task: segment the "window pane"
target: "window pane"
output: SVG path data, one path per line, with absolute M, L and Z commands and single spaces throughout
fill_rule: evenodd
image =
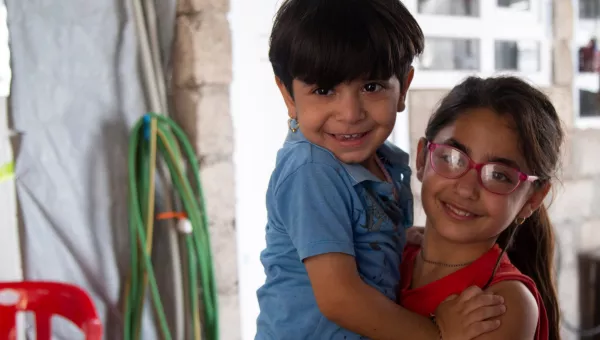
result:
M 579 17 L 585 19 L 591 19 L 600 18 L 600 0 L 579 0 Z
M 579 90 L 579 94 L 580 116 L 583 117 L 600 117 L 600 109 L 599 111 L 600 103 L 600 97 L 598 93 L 584 90 Z
M 479 39 L 473 39 L 437 38 L 426 38 L 426 49 L 419 59 L 421 69 L 428 70 L 448 71 L 449 70 L 480 70 L 480 56 Z
M 461 16 L 479 16 L 479 0 L 418 0 L 418 12 L 422 14 L 442 15 Z
M 495 41 L 495 69 L 499 71 L 512 70 L 527 73 L 540 72 L 540 48 L 538 42 L 526 41 Z
M 526 11 L 530 9 L 530 0 L 499 0 L 497 1 L 498 7 L 512 9 L 510 10 Z

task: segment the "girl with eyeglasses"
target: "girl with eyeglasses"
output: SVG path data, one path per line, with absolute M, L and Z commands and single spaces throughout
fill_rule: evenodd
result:
M 427 218 L 422 246 L 410 245 L 405 248 L 398 303 L 410 310 L 436 319 L 434 313 L 445 309 L 445 303 L 473 285 L 504 298 L 506 313 L 499 317 L 502 324 L 494 331 L 482 335 L 476 339 L 559 339 L 559 309 L 553 269 L 554 247 L 554 233 L 544 202 L 558 167 L 564 134 L 556 110 L 546 95 L 516 77 L 498 77 L 485 79 L 470 77 L 456 87 L 446 96 L 430 119 L 424 137 L 419 141 L 417 159 L 417 177 L 422 182 L 421 199 Z M 454 313 L 469 314 L 469 310 L 455 309 Z

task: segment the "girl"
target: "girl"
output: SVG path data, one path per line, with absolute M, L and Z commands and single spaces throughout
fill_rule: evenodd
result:
M 564 134 L 556 111 L 547 96 L 518 78 L 502 77 L 484 79 L 471 77 L 456 87 L 447 95 L 429 121 L 424 138 L 419 141 L 417 160 L 417 177 L 422 182 L 421 197 L 427 219 L 422 246 L 410 245 L 405 248 L 399 302 L 409 310 L 435 318 L 433 313 L 444 308 L 444 301 L 455 299 L 454 295 L 474 284 L 487 291 L 503 296 L 507 310 L 499 328 L 476 339 L 559 339 L 559 310 L 553 272 L 554 240 L 553 229 L 543 202 L 550 188 L 559 160 Z M 454 313 L 463 313 L 457 308 Z

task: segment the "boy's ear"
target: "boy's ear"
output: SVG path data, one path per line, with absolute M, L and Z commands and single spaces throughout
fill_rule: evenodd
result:
M 296 119 L 296 113 L 294 101 L 292 94 L 289 92 L 287 88 L 283 82 L 280 78 L 276 76 L 275 79 L 277 86 L 278 87 L 287 108 L 288 112 L 288 116 L 293 119 Z
M 426 164 L 427 156 L 427 140 L 424 138 L 420 138 L 417 148 L 417 156 L 416 160 L 417 178 L 420 182 L 422 182 Z
M 539 188 L 534 191 L 526 202 L 521 210 L 517 216 L 520 218 L 526 218 L 530 217 L 533 213 L 535 211 L 543 204 L 544 200 L 549 192 L 551 188 L 551 184 L 548 182 L 543 185 L 543 186 Z
M 408 91 L 409 88 L 412 82 L 414 75 L 414 67 L 411 66 L 404 81 L 401 85 L 401 90 L 397 107 L 397 112 L 401 112 L 405 110 L 406 106 L 406 99 Z

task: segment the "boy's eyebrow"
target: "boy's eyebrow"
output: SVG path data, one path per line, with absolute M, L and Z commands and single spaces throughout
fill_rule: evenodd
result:
M 503 164 L 516 169 L 520 171 L 520 167 L 518 163 L 511 159 L 503 157 L 499 157 L 488 154 L 487 159 L 488 162 L 499 163 Z M 442 143 L 444 144 L 452 146 L 464 152 L 470 156 L 471 154 L 471 149 L 454 138 L 448 138 Z

